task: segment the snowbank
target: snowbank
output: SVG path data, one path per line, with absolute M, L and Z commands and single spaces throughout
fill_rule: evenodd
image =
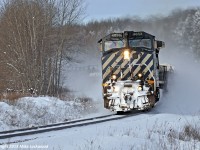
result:
M 52 123 L 61 122 L 66 120 L 70 120 L 82 117 L 86 114 L 87 114 L 87 108 L 91 106 L 86 107 L 84 104 L 78 101 L 63 101 L 53 97 L 26 97 L 18 100 L 14 103 L 9 103 L 8 101 L 0 102 L 0 130 L 7 130 L 17 128 L 21 128 L 35 126 L 48 124 Z

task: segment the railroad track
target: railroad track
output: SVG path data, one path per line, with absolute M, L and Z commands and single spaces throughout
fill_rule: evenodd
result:
M 138 114 L 137 112 L 135 113 L 128 114 L 122 115 L 114 115 L 116 114 L 102 116 L 89 118 L 85 119 L 81 119 L 72 121 L 68 121 L 60 123 L 53 124 L 42 126 L 27 128 L 13 130 L 5 131 L 0 132 L 0 139 L 7 139 L 15 137 L 22 136 L 31 135 L 41 133 L 52 131 L 60 130 L 69 128 L 78 127 L 95 124 L 104 122 L 108 121 L 117 120 L 125 118 Z

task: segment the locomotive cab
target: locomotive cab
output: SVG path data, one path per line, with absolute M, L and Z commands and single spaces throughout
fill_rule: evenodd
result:
M 113 111 L 121 112 L 134 110 L 132 109 L 144 110 L 148 109 L 154 106 L 159 99 L 159 91 L 160 87 L 159 74 L 161 74 L 159 71 L 159 52 L 161 48 L 165 46 L 164 42 L 155 40 L 155 36 L 142 31 L 140 32 L 128 31 L 123 32 L 125 33 L 112 33 L 103 38 L 98 41 L 102 52 L 102 85 L 103 91 L 104 107 Z

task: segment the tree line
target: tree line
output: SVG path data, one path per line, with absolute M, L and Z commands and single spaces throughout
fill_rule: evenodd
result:
M 184 48 L 183 51 L 187 51 L 196 56 L 198 60 L 200 57 L 200 33 L 199 35 L 200 29 L 200 8 L 189 8 L 184 10 L 180 9 L 176 9 L 169 14 L 170 15 L 162 16 L 157 15 L 151 16 L 145 19 L 142 19 L 138 17 L 112 18 L 104 20 L 98 21 L 91 21 L 85 25 L 85 29 L 90 36 L 93 41 L 90 43 L 94 43 L 102 37 L 111 32 L 123 32 L 124 30 L 145 31 L 151 33 L 157 37 L 161 40 L 165 41 L 167 46 L 172 49 L 175 47 Z

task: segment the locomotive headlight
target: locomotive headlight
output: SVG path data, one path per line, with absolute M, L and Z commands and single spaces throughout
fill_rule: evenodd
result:
M 138 86 L 138 91 L 142 91 L 142 87 L 140 86 Z
M 138 76 L 140 79 L 142 77 L 142 73 L 139 73 Z
M 130 52 L 127 48 L 125 51 L 124 49 L 123 55 L 125 60 L 130 60 Z
M 116 80 L 117 78 L 117 77 L 114 73 L 111 77 L 111 79 Z

